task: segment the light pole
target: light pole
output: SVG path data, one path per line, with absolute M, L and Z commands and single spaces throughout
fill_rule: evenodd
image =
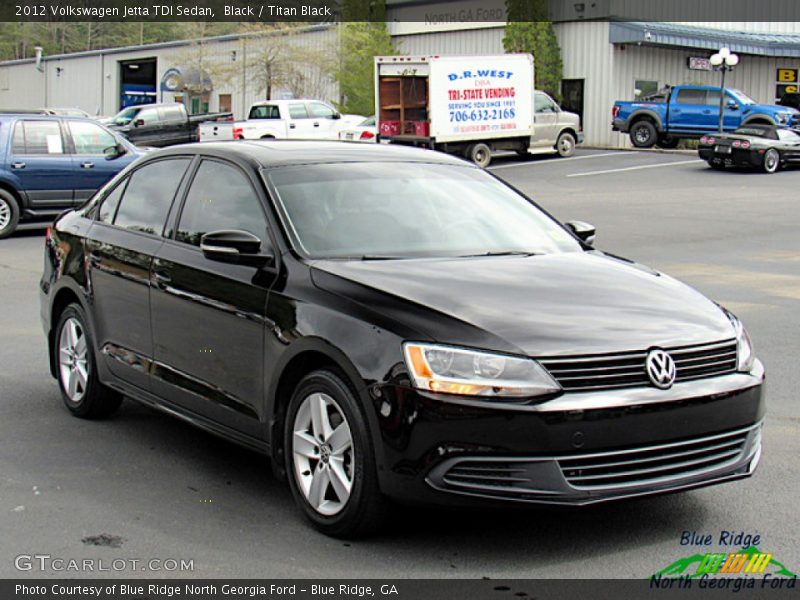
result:
M 713 68 L 721 72 L 721 82 L 719 106 L 720 110 L 719 117 L 719 133 L 723 133 L 724 110 L 725 104 L 725 82 L 726 72 L 732 71 L 739 61 L 739 56 L 731 52 L 729 48 L 723 47 L 715 54 L 710 57 L 710 62 Z

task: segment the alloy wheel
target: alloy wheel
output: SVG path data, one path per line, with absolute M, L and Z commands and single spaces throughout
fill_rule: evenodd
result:
M 349 500 L 354 481 L 354 448 L 351 430 L 343 411 L 332 397 L 324 393 L 312 393 L 303 400 L 296 414 L 292 430 L 292 450 L 295 481 L 309 505 L 322 516 L 333 516 L 343 510 Z
M 79 403 L 85 395 L 88 387 L 88 352 L 86 335 L 80 322 L 74 318 L 69 318 L 64 322 L 59 335 L 59 352 L 58 356 L 60 377 L 63 388 L 69 400 L 74 403 Z
M 12 210 L 9 204 L 2 198 L 0 198 L 0 230 L 4 229 L 8 226 L 11 221 L 12 215 Z
M 777 150 L 773 149 L 768 149 L 764 156 L 764 168 L 767 173 L 773 173 L 777 171 L 779 164 L 780 160 L 780 156 Z

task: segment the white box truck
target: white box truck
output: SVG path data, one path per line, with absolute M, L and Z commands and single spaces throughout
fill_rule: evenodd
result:
M 492 150 L 528 151 L 534 130 L 533 98 L 534 88 L 534 63 L 531 54 L 508 54 L 493 56 L 375 56 L 375 102 L 379 134 L 382 141 L 426 147 L 467 157 L 485 168 L 490 163 Z

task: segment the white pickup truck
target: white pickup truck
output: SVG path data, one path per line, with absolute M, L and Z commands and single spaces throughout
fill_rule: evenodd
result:
M 262 101 L 253 104 L 246 120 L 236 122 L 204 123 L 199 126 L 199 138 L 201 142 L 234 140 L 281 139 L 338 139 L 339 130 L 350 128 L 363 121 L 366 117 L 357 115 L 343 115 L 324 101 L 306 99 Z

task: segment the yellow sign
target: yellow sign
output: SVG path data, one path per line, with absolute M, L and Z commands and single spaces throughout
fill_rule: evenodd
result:
M 798 83 L 798 70 L 794 69 L 779 68 L 777 71 L 777 83 Z

